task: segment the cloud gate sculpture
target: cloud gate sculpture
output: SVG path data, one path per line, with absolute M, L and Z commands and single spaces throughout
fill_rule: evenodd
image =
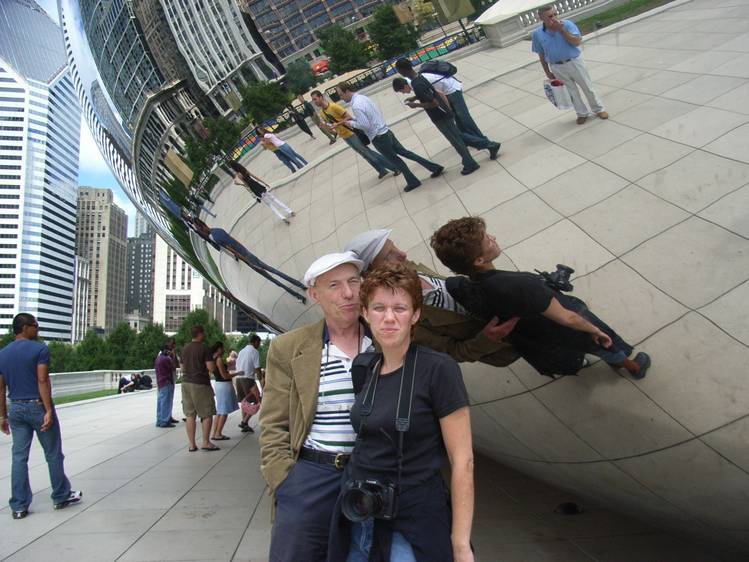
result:
M 254 3 L 231 0 L 60 0 L 61 19 L 74 80 L 88 125 L 117 178 L 137 208 L 153 222 L 164 239 L 219 288 L 267 326 L 283 331 L 317 320 L 318 314 L 296 282 L 316 256 L 341 249 L 351 237 L 367 229 L 393 228 L 393 239 L 413 258 L 448 274 L 428 248 L 430 233 L 449 219 L 471 214 L 482 215 L 506 249 L 497 267 L 523 270 L 552 269 L 557 262 L 575 267 L 575 292 L 654 360 L 647 378 L 636 382 L 598 362 L 575 377 L 552 379 L 540 376 L 522 359 L 503 369 L 477 363 L 462 365 L 471 400 L 476 449 L 505 464 L 648 521 L 749 552 L 749 342 L 749 267 L 748 168 L 745 157 L 727 158 L 631 121 L 609 122 L 617 143 L 602 135 L 603 122 L 583 130 L 557 117 L 540 97 L 541 72 L 520 48 L 494 59 L 485 51 L 471 50 L 474 62 L 460 65 L 474 113 L 504 141 L 498 164 L 482 158 L 480 172 L 462 178 L 456 157 L 422 114 L 403 107 L 386 80 L 369 88 L 402 142 L 450 168 L 445 177 L 427 181 L 415 192 L 404 193 L 402 178 L 378 180 L 376 172 L 342 142 L 332 144 L 320 133 L 313 141 L 293 126 L 278 133 L 310 162 L 294 175 L 269 151 L 261 147 L 241 101 L 247 84 L 280 77 L 285 70 L 259 30 L 247 12 Z M 234 181 L 227 161 L 236 160 L 273 185 L 273 193 L 297 213 L 287 225 Z M 604 93 L 624 108 L 652 102 L 651 118 L 661 119 L 656 100 L 611 82 Z M 205 235 L 200 224 L 225 230 L 245 251 L 228 252 Z M 617 46 L 605 34 L 587 48 L 588 59 L 604 61 Z M 651 83 L 665 66 L 649 66 Z

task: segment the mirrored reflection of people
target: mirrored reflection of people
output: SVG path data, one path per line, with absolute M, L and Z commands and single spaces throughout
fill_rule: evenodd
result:
M 360 295 L 362 312 L 382 353 L 379 361 L 369 372 L 351 410 L 351 423 L 357 434 L 354 450 L 345 472 L 345 482 L 338 504 L 338 524 L 332 528 L 329 562 L 384 560 L 445 562 L 473 560 L 470 542 L 474 500 L 473 457 L 468 395 L 457 363 L 449 356 L 412 343 L 412 331 L 419 318 L 422 299 L 421 283 L 415 271 L 402 264 L 388 264 L 369 273 L 362 284 Z M 357 500 L 363 496 L 356 483 L 375 481 L 392 488 L 393 497 L 380 509 Z M 440 471 L 448 458 L 451 466 L 451 507 Z M 399 429 L 395 418 L 405 418 L 409 427 Z
M 329 102 L 319 90 L 315 90 L 311 94 L 312 101 L 321 111 L 327 122 L 325 126 L 337 132 L 338 136 L 371 165 L 378 172 L 378 179 L 383 179 L 390 171 L 396 175 L 400 173 L 395 165 L 379 153 L 365 145 L 352 128 L 344 123 L 354 119 L 340 104 Z M 333 123 L 340 123 L 334 127 Z
M 286 142 L 282 140 L 276 135 L 272 133 L 267 129 L 263 127 L 258 127 L 257 129 L 258 133 L 262 138 L 275 146 L 279 152 L 283 153 L 298 168 L 305 166 L 309 163 Z
M 272 142 L 263 138 L 260 142 L 262 148 L 273 153 L 293 174 L 302 167 L 301 165 L 295 166 L 291 160 L 285 153 L 280 151 Z
M 582 40 L 580 31 L 571 20 L 559 20 L 555 5 L 547 5 L 539 8 L 537 13 L 543 24 L 532 33 L 532 51 L 538 54 L 540 63 L 547 77 L 564 81 L 577 114 L 577 124 L 582 125 L 587 119 L 589 112 L 582 98 L 580 90 L 585 94 L 592 112 L 602 119 L 608 119 L 609 115 L 605 110 L 603 102 L 594 89 L 592 81 L 582 56 L 580 46 Z
M 181 387 L 183 412 L 186 418 L 186 430 L 188 439 L 189 451 L 193 452 L 198 450 L 196 442 L 196 417 L 201 419 L 202 438 L 201 451 L 215 451 L 220 449 L 210 441 L 213 417 L 216 413 L 214 393 L 210 380 L 210 373 L 216 370 L 215 360 L 205 342 L 205 332 L 202 325 L 191 326 L 191 342 L 185 345 L 181 353 L 182 365 L 182 382 Z
M 64 469 L 64 458 L 60 425 L 54 406 L 49 372 L 50 354 L 48 346 L 37 341 L 39 325 L 33 314 L 19 313 L 13 318 L 12 327 L 15 339 L 0 350 L 0 432 L 12 435 L 10 484 L 12 493 L 9 502 L 12 518 L 18 520 L 26 517 L 33 497 L 28 468 L 28 461 L 33 438 L 35 433 L 43 450 L 48 469 L 52 491 L 51 495 L 54 509 L 62 509 L 81 500 L 83 492 L 72 490 Z
M 286 106 L 289 116 L 304 133 L 308 135 L 313 139 L 316 138 L 307 124 L 304 115 L 300 114 L 297 110 L 290 102 Z
M 173 401 L 176 379 L 176 371 L 174 359 L 171 354 L 172 352 L 170 341 L 164 343 L 161 351 L 157 357 L 155 363 L 155 370 L 158 390 L 157 391 L 157 402 L 156 427 L 169 428 L 174 427 L 176 420 L 172 417 Z
M 337 135 L 335 130 L 332 130 L 323 123 L 314 106 L 301 95 L 298 95 L 297 99 L 303 107 L 305 115 L 309 116 L 318 128 L 328 139 L 331 145 L 335 143 L 337 139 Z
M 375 147 L 385 158 L 394 163 L 403 175 L 407 183 L 404 191 L 408 192 L 421 186 L 421 182 L 410 170 L 406 164 L 400 157 L 406 158 L 419 164 L 431 172 L 431 177 L 436 178 L 444 172 L 444 167 L 416 154 L 403 147 L 388 126 L 379 110 L 371 99 L 354 91 L 352 86 L 345 82 L 337 85 L 336 90 L 340 98 L 350 104 L 354 119 L 347 119 L 336 122 L 335 125 L 345 125 L 351 128 L 362 129 Z
M 419 318 L 414 330 L 414 342 L 447 354 L 460 363 L 477 361 L 504 368 L 520 356 L 510 343 L 504 341 L 518 320 L 509 320 L 501 325 L 495 317 L 485 325 L 451 297 L 445 286 L 445 279 L 424 264 L 410 262 L 406 252 L 397 247 L 390 238 L 391 230 L 379 229 L 364 232 L 354 237 L 345 247 L 345 251 L 353 251 L 364 263 L 365 273 L 388 263 L 403 263 L 417 272 L 422 288 L 423 301 Z
M 394 78 L 393 87 L 396 92 L 412 93 L 415 95 L 406 101 L 406 105 L 414 109 L 423 109 L 434 125 L 461 157 L 463 166 L 461 175 L 469 175 L 480 167 L 468 150 L 468 146 L 478 149 L 485 149 L 489 151 L 490 159 L 495 160 L 501 145 L 484 137 L 479 137 L 460 131 L 456 124 L 453 111 L 446 96 L 437 91 L 430 81 L 423 76 L 416 73 L 408 59 L 399 59 L 396 63 L 396 67 L 399 73 L 411 80 L 410 86 L 403 78 Z
M 274 498 L 274 514 L 269 559 L 275 562 L 322 562 L 326 561 L 331 519 L 341 485 L 342 471 L 354 444 L 355 434 L 349 419 L 349 410 L 355 399 L 350 371 L 355 355 L 370 348 L 371 340 L 359 317 L 359 295 L 361 262 L 351 252 L 325 255 L 311 264 L 304 276 L 311 299 L 322 308 L 323 320 L 280 335 L 272 341 L 268 355 L 260 423 L 261 470 Z
M 484 318 L 495 316 L 501 319 L 520 318 L 508 339 L 522 356 L 543 375 L 573 375 L 582 367 L 585 353 L 596 355 L 615 368 L 625 368 L 634 379 L 644 377 L 650 365 L 650 357 L 644 352 L 637 353 L 634 360 L 628 359 L 634 349 L 612 329 L 590 311 L 582 300 L 549 287 L 540 275 L 527 272 L 502 271 L 494 268 L 493 261 L 502 253 L 495 238 L 487 233 L 484 220 L 478 217 L 467 217 L 450 221 L 435 232 L 431 239 L 432 248 L 444 265 L 454 272 L 469 277 L 453 277 L 446 280 L 447 291 L 470 312 Z
M 273 194 L 269 192 L 265 183 L 239 163 L 235 161 L 230 161 L 229 165 L 235 172 L 234 184 L 238 185 L 250 191 L 257 200 L 265 205 L 269 208 L 282 220 L 289 225 L 289 218 L 295 216 L 295 212 L 287 205 L 281 201 Z
M 235 260 L 241 260 L 259 274 L 305 304 L 306 298 L 302 294 L 278 280 L 276 276 L 290 283 L 300 289 L 306 288 L 302 283 L 279 270 L 262 261 L 223 229 L 216 227 L 209 227 L 199 219 L 193 219 L 193 226 L 198 234 L 211 243 L 217 245 L 219 249 L 224 249 L 234 256 Z
M 239 402 L 248 397 L 251 403 L 253 398 L 257 404 L 260 397 L 257 383 L 260 379 L 263 373 L 260 362 L 260 355 L 258 350 L 261 344 L 261 339 L 257 334 L 253 334 L 247 346 L 240 350 L 237 360 L 237 369 L 242 373 L 235 378 Z M 254 430 L 249 426 L 250 414 L 243 414 L 242 420 L 239 426 L 243 432 L 247 432 L 254 433 Z
M 233 373 L 228 370 L 223 361 L 224 347 L 223 342 L 218 341 L 211 348 L 211 353 L 217 369 L 213 372 L 214 378 L 216 405 L 216 414 L 214 417 L 212 440 L 217 440 L 221 441 L 231 439 L 223 434 L 223 429 L 230 414 L 239 409 L 237 397 L 233 386 L 232 379 L 237 373 Z

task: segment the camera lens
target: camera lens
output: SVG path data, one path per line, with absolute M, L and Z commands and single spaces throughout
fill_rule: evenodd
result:
M 370 490 L 358 488 L 352 488 L 347 491 L 343 497 L 342 508 L 343 513 L 348 520 L 355 522 L 362 521 L 375 515 L 381 511 L 382 507 L 382 500 L 379 494 L 371 492 Z

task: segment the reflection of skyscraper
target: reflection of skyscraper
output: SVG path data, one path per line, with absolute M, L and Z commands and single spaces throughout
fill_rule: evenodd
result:
M 130 139 L 116 116 L 111 108 L 97 80 L 91 83 L 90 93 L 91 103 L 101 124 L 113 142 L 128 159 L 130 158 Z
M 15 313 L 28 312 L 37 316 L 40 326 L 40 337 L 49 340 L 70 340 L 75 264 L 76 189 L 78 167 L 80 125 L 80 111 L 68 70 L 61 31 L 40 7 L 30 0 L 3 0 L 0 4 L 0 127 L 2 142 L 0 148 L 0 318 L 0 330 L 6 332 Z
M 243 0 L 239 0 L 244 10 L 250 14 L 258 29 L 265 35 L 267 42 L 284 63 L 304 55 L 311 59 L 313 54 L 319 54 L 319 50 L 316 32 L 335 23 L 345 27 L 363 20 L 371 15 L 378 6 L 382 4 L 382 0 Z M 386 0 L 386 3 L 396 3 L 391 0 Z
M 164 77 L 154 64 L 142 41 L 125 0 L 80 0 L 80 7 L 85 29 L 93 55 L 104 85 L 120 115 L 128 127 L 133 129 L 149 94 L 158 90 L 164 81 Z
M 186 60 L 191 72 L 201 89 L 211 98 L 223 114 L 238 109 L 241 97 L 240 88 L 249 82 L 270 79 L 279 74 L 270 64 L 254 40 L 234 0 L 161 0 L 169 27 L 180 51 Z M 203 13 L 211 13 L 207 18 Z

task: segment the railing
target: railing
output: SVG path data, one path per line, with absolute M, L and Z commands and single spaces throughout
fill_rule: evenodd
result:
M 103 390 L 117 389 L 119 380 L 123 376 L 129 377 L 132 373 L 141 373 L 149 375 L 152 379 L 155 388 L 156 382 L 155 370 L 151 369 L 149 370 L 103 370 L 74 372 L 54 373 L 50 374 L 53 396 L 65 396 L 85 393 Z
M 525 39 L 539 23 L 537 11 L 541 6 L 552 5 L 559 15 L 566 16 L 574 15 L 578 17 L 599 11 L 611 3 L 620 4 L 625 0 L 561 0 L 554 2 L 545 1 L 532 2 L 511 0 L 507 2 L 497 2 L 475 20 L 475 24 L 482 27 L 492 46 L 501 48 Z

